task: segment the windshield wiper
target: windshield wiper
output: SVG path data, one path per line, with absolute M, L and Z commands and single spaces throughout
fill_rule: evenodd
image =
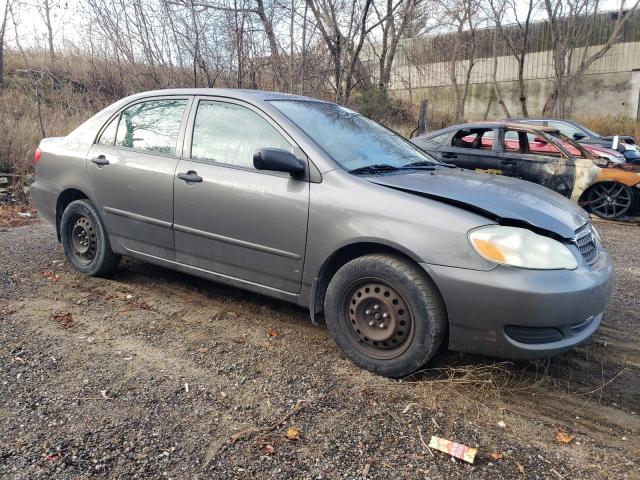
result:
M 400 169 L 400 167 L 394 166 L 387 164 L 372 164 L 349 170 L 349 173 L 355 174 L 362 173 L 373 173 L 391 171 L 395 171 Z
M 429 162 L 415 162 L 415 163 L 402 166 L 395 166 L 387 164 L 377 164 L 369 165 L 350 170 L 349 173 L 355 174 L 362 173 L 375 173 L 388 172 L 402 170 L 433 170 L 439 165 Z

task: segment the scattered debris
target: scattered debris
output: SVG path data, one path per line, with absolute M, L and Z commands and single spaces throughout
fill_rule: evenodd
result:
M 475 456 L 477 452 L 477 448 L 474 448 L 434 436 L 432 436 L 429 445 L 429 447 L 448 454 L 454 457 L 469 463 L 474 463 Z
M 367 477 L 369 473 L 374 461 L 370 459 L 363 469 L 362 474 L 363 477 Z
M 267 330 L 267 332 L 266 333 L 268 337 L 276 337 L 280 334 L 279 333 L 275 328 L 271 327 Z
M 184 388 L 186 393 L 190 392 L 189 391 L 189 387 L 188 383 L 184 383 Z
M 560 429 L 559 428 L 556 432 L 556 441 L 567 444 L 572 442 L 574 439 L 574 437 L 566 432 Z
M 107 390 L 100 390 L 101 396 L 105 399 L 111 399 L 111 397 L 108 397 L 107 394 Z
M 506 423 L 502 420 L 501 420 L 497 422 L 497 426 L 501 428 L 506 428 Z

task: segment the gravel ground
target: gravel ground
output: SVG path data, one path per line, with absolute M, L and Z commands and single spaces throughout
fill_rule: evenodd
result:
M 39 221 L 31 225 L 0 231 L 0 477 L 7 478 L 267 478 L 558 478 L 640 478 L 640 398 L 640 343 L 638 336 L 640 269 L 640 227 L 606 224 L 598 227 L 615 261 L 618 286 L 599 333 L 575 351 L 544 361 L 513 363 L 444 351 L 423 372 L 402 381 L 385 379 L 360 370 L 341 356 L 324 327 L 311 326 L 304 309 L 127 259 L 109 279 L 93 279 L 74 273 L 66 264 L 52 228 Z M 465 464 L 426 447 L 432 434 L 479 448 L 475 464 Z M 558 429 L 570 435 L 570 444 L 556 441 Z

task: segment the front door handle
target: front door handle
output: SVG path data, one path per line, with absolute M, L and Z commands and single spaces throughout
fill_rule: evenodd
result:
M 457 158 L 457 154 L 453 153 L 449 153 L 445 152 L 446 153 L 442 153 L 442 157 L 445 158 L 452 159 Z
M 197 175 L 197 172 L 193 171 L 189 171 L 185 173 L 180 173 L 176 176 L 180 179 L 188 183 L 192 183 L 201 182 L 203 181 L 202 177 Z
M 109 165 L 109 160 L 104 156 L 106 155 L 99 155 L 98 157 L 91 159 L 91 162 L 95 164 L 100 167 L 104 166 Z

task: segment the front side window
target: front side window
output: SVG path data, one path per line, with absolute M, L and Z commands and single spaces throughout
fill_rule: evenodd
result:
M 235 104 L 216 101 L 200 101 L 198 107 L 194 124 L 191 157 L 210 160 L 221 163 L 248 168 L 253 168 L 253 155 L 257 150 L 265 148 L 274 148 L 292 151 L 292 146 L 277 130 L 262 117 L 248 108 Z
M 187 101 L 186 99 L 168 99 L 147 101 L 133 105 L 122 112 L 117 133 L 116 146 L 151 152 L 171 155 L 175 154 L 177 141 L 180 127 Z
M 103 131 L 97 143 L 101 145 L 113 146 L 115 141 L 117 128 L 118 124 L 118 118 L 120 117 L 115 117 Z
M 353 170 L 376 165 L 386 165 L 394 167 L 401 167 L 409 164 L 426 162 L 435 164 L 439 163 L 412 143 L 375 122 L 355 112 L 335 104 L 318 101 L 294 100 L 273 100 L 272 104 L 302 130 L 342 168 L 346 170 Z

